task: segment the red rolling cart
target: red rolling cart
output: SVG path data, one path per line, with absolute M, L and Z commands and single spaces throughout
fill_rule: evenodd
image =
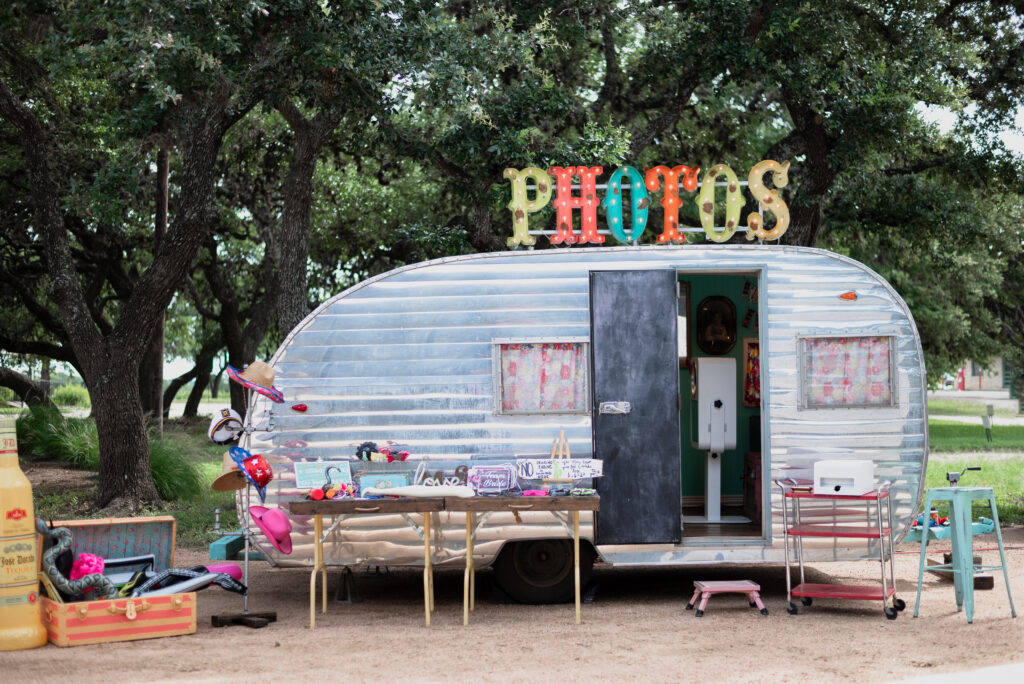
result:
M 795 615 L 799 612 L 793 598 L 800 598 L 803 606 L 811 606 L 813 598 L 824 598 L 881 601 L 887 619 L 896 619 L 898 612 L 905 609 L 905 602 L 895 596 L 892 524 L 892 509 L 889 490 L 890 483 L 886 482 L 874 491 L 858 495 L 814 494 L 811 486 L 792 481 L 775 481 L 783 491 L 783 508 L 788 612 Z M 876 539 L 881 571 L 881 585 L 856 585 L 807 583 L 804 576 L 803 541 L 804 537 L 811 537 Z M 790 553 L 791 537 L 799 570 L 800 583 L 792 587 L 791 574 L 792 557 Z M 831 503 L 831 506 L 817 506 L 810 510 L 801 511 L 801 503 L 810 500 Z

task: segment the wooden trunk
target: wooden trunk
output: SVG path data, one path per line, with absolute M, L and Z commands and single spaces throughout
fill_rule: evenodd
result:
M 145 598 L 123 598 L 61 604 L 42 597 L 43 622 L 50 642 L 60 647 L 89 644 L 115 642 L 196 633 L 196 594 L 192 592 Z

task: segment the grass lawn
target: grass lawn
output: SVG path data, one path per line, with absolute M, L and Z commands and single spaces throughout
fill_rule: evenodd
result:
M 992 441 L 988 442 L 986 432 L 979 417 L 978 423 L 966 423 L 955 421 L 929 420 L 929 443 L 932 451 L 1019 451 L 1024 453 L 1024 425 L 992 425 Z
M 929 415 L 938 415 L 975 416 L 979 417 L 986 412 L 986 403 L 982 400 L 971 401 L 965 400 L 937 399 L 929 399 L 928 404 Z M 994 416 L 1007 418 L 1019 416 L 1017 412 L 1012 409 L 999 407 L 994 409 Z

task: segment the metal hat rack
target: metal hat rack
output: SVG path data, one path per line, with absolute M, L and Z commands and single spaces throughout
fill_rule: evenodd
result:
M 248 607 L 249 573 L 249 552 L 251 540 L 253 535 L 250 525 L 250 497 L 252 485 L 248 478 L 242 473 L 245 486 L 243 521 L 240 526 L 243 539 L 243 574 L 246 590 L 243 594 L 243 603 L 242 612 L 217 615 L 213 615 L 211 619 L 213 627 L 221 627 L 233 625 L 242 625 L 254 628 L 261 628 L 266 626 L 271 622 L 277 622 L 277 615 L 275 611 L 263 612 L 249 612 Z M 251 400 L 250 389 L 243 386 L 246 411 L 243 427 L 245 434 L 251 435 L 253 431 L 251 416 Z

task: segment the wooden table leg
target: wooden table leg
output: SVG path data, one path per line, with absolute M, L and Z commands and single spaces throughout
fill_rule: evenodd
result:
M 466 511 L 466 555 L 464 577 L 464 604 L 463 608 L 464 618 L 463 625 L 468 625 L 470 606 L 472 599 L 472 588 L 473 566 L 472 560 L 473 548 L 473 539 L 472 535 L 473 529 L 472 516 L 472 512 Z
M 469 608 L 470 612 L 475 611 L 475 560 L 473 556 L 473 547 L 476 540 L 472 540 L 469 546 L 468 553 L 469 562 L 471 567 L 470 578 L 470 601 Z M 474 528 L 473 533 L 475 536 L 476 518 L 476 514 L 471 512 L 469 513 Z
M 310 629 L 315 628 L 315 607 L 316 585 L 317 576 L 318 572 L 322 572 L 324 588 L 324 595 L 323 610 L 326 611 L 326 570 L 323 564 L 322 537 L 322 515 L 318 514 L 314 516 L 314 564 L 310 580 Z
M 428 512 L 423 514 L 424 558 L 424 594 L 426 626 L 430 626 L 431 611 L 433 610 L 433 584 L 431 560 L 430 545 L 430 513 Z
M 574 552 L 575 594 L 576 624 L 581 624 L 581 586 L 580 563 L 579 540 L 579 511 L 574 509 L 573 515 Z

